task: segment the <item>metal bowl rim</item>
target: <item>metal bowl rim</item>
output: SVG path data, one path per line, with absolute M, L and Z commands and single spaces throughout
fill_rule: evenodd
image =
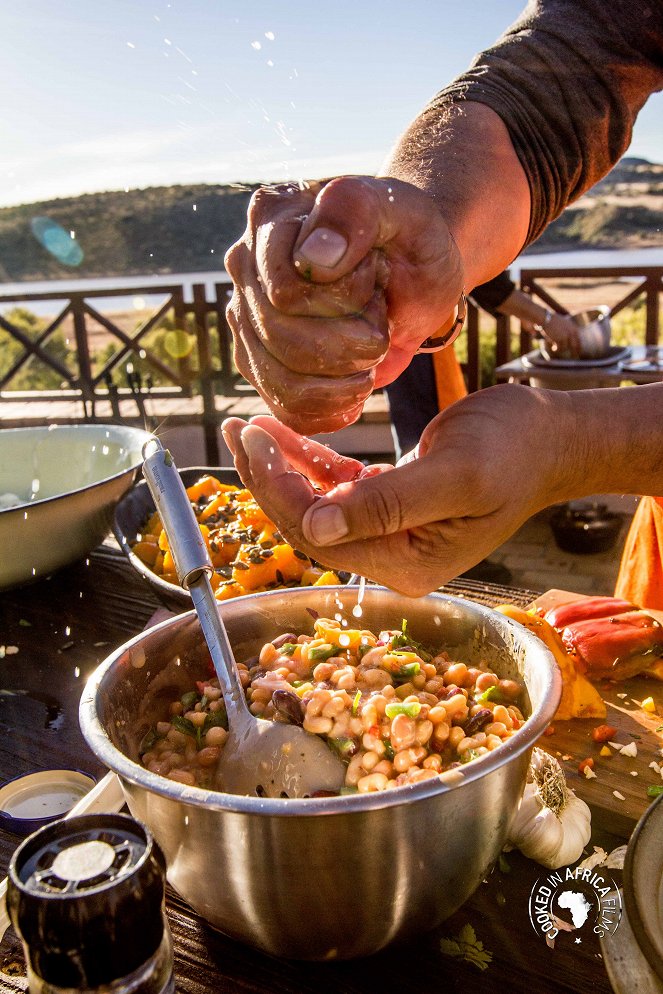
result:
M 135 457 L 124 469 L 91 483 L 57 494 L 11 507 L 0 509 L 0 516 L 16 513 L 22 514 L 27 510 L 31 511 L 75 495 L 91 492 L 136 471 L 143 463 L 142 451 Z M 65 425 L 56 425 L 43 429 L 45 436 L 62 428 L 90 429 L 119 430 L 126 433 L 135 433 L 137 439 L 143 436 L 142 441 L 146 441 L 154 436 L 148 431 L 126 425 L 99 424 L 91 425 L 80 424 L 75 426 Z M 33 432 L 34 428 L 17 428 L 2 430 L 8 432 Z
M 432 797 L 452 789 L 459 789 L 483 777 L 532 747 L 553 718 L 561 698 L 562 681 L 561 672 L 552 654 L 536 636 L 517 622 L 475 601 L 435 592 L 426 597 L 465 607 L 469 606 L 481 616 L 496 617 L 505 630 L 514 628 L 522 645 L 531 646 L 549 666 L 541 702 L 524 724 L 507 743 L 463 769 L 462 780 L 446 782 L 438 778 L 392 790 L 360 795 L 353 794 L 334 797 L 297 799 L 262 798 L 234 795 L 184 785 L 150 772 L 126 756 L 112 744 L 97 714 L 96 695 L 103 678 L 121 656 L 151 633 L 177 625 L 195 617 L 195 611 L 185 612 L 154 626 L 125 643 L 100 664 L 87 681 L 80 702 L 79 717 L 82 733 L 93 752 L 107 766 L 128 782 L 174 801 L 206 807 L 213 810 L 255 815 L 296 817 L 357 813 L 397 806 Z M 240 601 L 254 603 L 257 598 L 268 598 L 283 591 L 266 591 L 232 599 L 235 605 Z M 293 596 L 310 596 L 310 588 L 293 589 Z M 337 587 L 319 587 L 320 592 L 337 590 Z M 371 593 L 388 588 L 370 586 Z
M 650 931 L 641 914 L 635 886 L 635 864 L 638 857 L 638 848 L 644 844 L 644 831 L 652 826 L 648 823 L 651 818 L 663 820 L 663 795 L 660 795 L 647 809 L 638 821 L 627 847 L 623 873 L 623 883 L 624 899 L 629 923 L 641 951 L 659 979 L 663 981 L 663 958 L 648 935 Z
M 600 322 L 605 318 L 609 319 L 611 315 L 610 307 L 606 305 L 598 305 L 598 306 L 581 310 L 570 315 L 574 320 L 587 317 L 594 315 L 587 323 L 588 324 L 580 327 L 586 327 L 590 324 L 596 322 Z
M 165 580 L 148 567 L 135 553 L 132 549 L 128 539 L 118 521 L 118 516 L 125 502 L 139 486 L 144 487 L 149 492 L 145 479 L 139 479 L 127 492 L 115 507 L 112 524 L 112 531 L 122 551 L 138 574 L 167 601 L 178 603 L 184 608 L 189 608 L 192 603 L 190 593 L 179 585 Z M 220 472 L 233 472 L 240 479 L 234 467 L 187 466 L 178 468 L 178 472 L 183 479 L 185 487 L 191 485 L 186 483 L 183 474 L 216 474 Z M 156 509 L 152 500 L 153 509 Z M 238 485 L 241 489 L 241 481 Z

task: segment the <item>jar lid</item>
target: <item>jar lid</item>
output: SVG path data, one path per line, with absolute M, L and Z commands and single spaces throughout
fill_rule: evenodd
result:
M 65 988 L 87 989 L 109 984 L 136 971 L 157 951 L 164 935 L 165 860 L 151 834 L 143 825 L 126 815 L 89 814 L 63 819 L 47 826 L 25 840 L 11 858 L 8 877 L 7 905 L 10 918 L 24 945 L 32 972 L 47 984 Z
M 96 780 L 90 775 L 77 770 L 61 769 L 34 772 L 14 778 L 0 787 L 0 828 L 19 835 L 29 835 L 45 825 L 62 818 L 95 786 Z

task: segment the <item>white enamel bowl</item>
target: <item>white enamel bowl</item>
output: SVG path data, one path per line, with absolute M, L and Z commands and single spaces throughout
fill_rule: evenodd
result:
M 0 590 L 12 588 L 45 576 L 85 556 L 101 542 L 110 530 L 114 505 L 131 486 L 142 463 L 142 446 L 150 436 L 148 432 L 125 426 L 88 424 L 0 430 Z M 14 506 L 6 506 L 14 500 L 19 502 Z

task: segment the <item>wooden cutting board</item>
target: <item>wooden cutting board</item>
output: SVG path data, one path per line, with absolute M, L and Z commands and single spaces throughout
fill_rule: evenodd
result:
M 539 745 L 555 756 L 563 767 L 569 786 L 591 807 L 594 826 L 628 838 L 638 820 L 653 800 L 647 796 L 647 787 L 652 784 L 663 785 L 663 779 L 649 764 L 656 761 L 663 768 L 663 682 L 647 677 L 637 677 L 618 683 L 604 680 L 594 683 L 607 706 L 606 719 L 576 719 L 553 723 L 554 733 L 541 738 Z M 637 748 L 637 757 L 626 757 L 610 747 L 611 757 L 600 756 L 601 745 L 592 740 L 592 730 L 601 723 L 618 728 L 614 740 L 625 745 L 634 742 Z M 572 600 L 584 599 L 582 595 L 561 590 L 549 590 L 529 605 L 547 609 Z M 579 763 L 588 756 L 594 758 L 596 779 L 588 779 L 577 771 Z M 647 713 L 640 705 L 650 696 L 656 704 L 656 713 Z M 648 613 L 663 623 L 663 612 L 647 609 Z M 623 800 L 616 796 L 614 791 L 623 796 Z

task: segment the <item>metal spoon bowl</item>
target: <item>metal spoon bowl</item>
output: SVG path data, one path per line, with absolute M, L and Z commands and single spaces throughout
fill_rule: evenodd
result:
M 251 714 L 239 676 L 235 660 L 209 579 L 213 569 L 205 543 L 180 476 L 170 454 L 156 438 L 145 444 L 143 472 L 162 520 L 181 585 L 190 592 L 221 688 L 229 722 L 229 735 L 222 749 L 217 771 L 218 787 L 227 793 L 273 797 L 309 797 L 318 791 L 337 792 L 344 783 L 345 766 L 322 739 L 295 725 L 260 719 Z

